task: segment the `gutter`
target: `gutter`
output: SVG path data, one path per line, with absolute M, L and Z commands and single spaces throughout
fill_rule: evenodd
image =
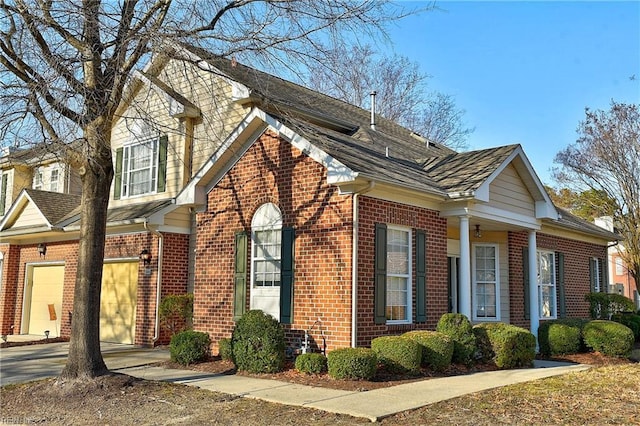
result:
M 158 231 L 154 229 L 148 227 L 148 223 L 145 218 L 144 224 L 144 228 L 150 233 L 158 237 L 158 249 L 157 272 L 156 297 L 155 313 L 154 330 L 154 335 L 152 340 L 154 347 L 159 337 L 160 328 L 159 319 L 159 307 L 161 299 L 162 268 L 163 250 L 163 235 Z
M 359 225 L 358 220 L 359 210 L 358 199 L 359 195 L 364 194 L 372 190 L 375 185 L 375 181 L 369 181 L 368 185 L 364 188 L 353 193 L 353 210 L 352 227 L 353 231 L 352 242 L 352 302 L 351 313 L 352 317 L 351 332 L 351 347 L 355 348 L 357 345 L 357 304 L 358 294 L 357 290 L 358 282 L 358 278 L 357 274 L 358 268 L 358 237 Z

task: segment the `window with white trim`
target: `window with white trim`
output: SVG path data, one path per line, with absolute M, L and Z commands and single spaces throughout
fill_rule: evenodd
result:
M 252 266 L 252 277 L 253 287 L 279 287 L 281 276 L 281 252 L 282 218 L 279 210 L 274 204 L 268 203 L 261 206 L 256 212 L 252 221 L 252 254 L 251 258 Z
M 537 253 L 537 280 L 538 292 L 539 318 L 544 319 L 554 319 L 557 317 L 556 302 L 556 282 L 555 259 L 555 253 L 551 251 L 538 250 Z
M 473 319 L 484 320 L 500 320 L 499 293 L 499 270 L 498 245 L 483 245 L 477 244 L 473 246 L 473 268 L 474 308 Z
M 123 152 L 122 175 L 122 197 L 128 197 L 154 193 L 157 191 L 158 163 L 159 161 L 158 148 L 159 137 L 133 145 L 125 146 Z
M 601 282 L 601 260 L 597 258 L 593 257 L 593 272 L 594 274 L 592 279 L 594 280 L 593 282 L 594 292 L 600 292 L 602 291 Z
M 625 274 L 624 267 L 623 259 L 620 257 L 615 257 L 615 274 L 619 276 L 623 275 Z
M 41 167 L 39 167 L 35 169 L 34 174 L 33 189 L 40 190 L 44 189 L 43 188 L 43 171 Z
M 51 170 L 50 176 L 49 187 L 49 191 L 54 192 L 58 192 L 59 173 L 59 169 L 55 168 Z
M 386 279 L 386 315 L 387 323 L 410 323 L 412 318 L 411 263 L 411 230 L 407 228 L 388 226 L 387 231 L 387 261 L 386 270 L 387 274 Z

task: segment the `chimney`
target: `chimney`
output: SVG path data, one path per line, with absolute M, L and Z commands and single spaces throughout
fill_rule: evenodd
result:
M 371 97 L 371 115 L 370 126 L 372 130 L 376 129 L 375 117 L 376 105 L 376 91 L 372 91 L 370 95 Z

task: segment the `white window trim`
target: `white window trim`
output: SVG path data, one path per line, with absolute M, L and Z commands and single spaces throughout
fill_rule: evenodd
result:
M 49 175 L 49 191 L 54 192 L 61 192 L 59 187 L 60 181 L 60 177 L 61 173 L 59 168 L 57 167 L 53 167 L 55 168 L 51 168 Z M 54 172 L 56 177 L 55 180 L 53 179 L 54 175 Z M 55 185 L 55 190 L 53 187 L 54 183 Z
M 472 315 L 474 321 L 491 322 L 499 322 L 501 319 L 501 302 L 500 279 L 500 255 L 499 244 L 481 243 L 483 244 L 472 244 L 472 254 L 471 258 L 472 264 Z M 477 305 L 476 300 L 477 296 L 476 251 L 477 247 L 493 247 L 495 250 L 495 282 L 496 312 L 496 317 L 479 317 L 477 314 Z
M 122 199 L 129 199 L 157 194 L 158 180 L 159 173 L 160 141 L 161 135 L 150 137 L 142 141 L 138 141 L 123 146 L 122 157 L 121 198 Z M 152 160 L 148 169 L 150 169 L 151 187 L 148 192 L 132 195 L 130 195 L 130 172 L 131 150 L 136 147 L 146 145 L 148 145 L 151 150 Z M 155 157 L 153 154 L 155 149 Z
M 551 276 L 552 284 L 543 284 L 539 282 L 540 272 L 539 274 L 540 268 L 539 257 L 536 258 L 537 276 L 538 277 L 537 281 L 538 307 L 539 318 L 542 320 L 550 320 L 557 319 L 558 311 L 557 290 L 556 253 L 549 250 L 538 250 L 537 255 L 547 254 L 551 254 L 552 258 L 551 266 L 552 270 Z M 552 315 L 548 316 L 542 316 L 542 287 L 544 286 L 552 287 L 553 309 Z
M 412 324 L 413 320 L 413 314 L 412 310 L 413 302 L 413 287 L 412 264 L 412 247 L 413 237 L 411 228 L 393 225 L 387 225 L 387 245 L 388 243 L 388 235 L 390 230 L 395 230 L 409 233 L 408 234 L 408 274 L 391 274 L 387 271 L 386 277 L 407 277 L 407 305 L 406 314 L 407 318 L 404 320 L 386 320 L 386 324 L 390 325 L 399 324 Z M 385 293 L 385 299 L 387 296 Z
M 598 293 L 602 291 L 601 280 L 601 261 L 598 257 L 593 257 L 594 265 L 595 280 L 594 283 L 594 292 Z
M 42 190 L 44 186 L 44 177 L 43 168 L 40 166 L 35 168 L 34 172 L 33 183 L 33 189 L 38 190 Z

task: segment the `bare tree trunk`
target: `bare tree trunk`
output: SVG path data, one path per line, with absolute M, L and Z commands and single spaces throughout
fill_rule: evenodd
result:
M 81 174 L 82 184 L 81 223 L 79 241 L 78 255 L 70 345 L 67 363 L 61 374 L 62 379 L 79 379 L 92 378 L 109 372 L 100 352 L 100 301 L 107 213 L 110 187 L 113 176 L 113 167 L 110 149 L 110 126 L 103 123 L 89 124 L 85 131 L 88 148 L 93 152 L 87 156 L 92 161 L 87 161 Z

